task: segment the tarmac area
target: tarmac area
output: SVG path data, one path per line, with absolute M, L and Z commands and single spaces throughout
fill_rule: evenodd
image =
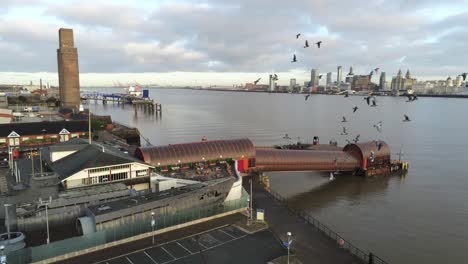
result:
M 197 264 L 210 263 L 265 263 L 270 260 L 286 254 L 285 250 L 275 238 L 271 232 L 266 230 L 250 235 L 231 225 L 207 231 L 206 232 L 183 238 L 121 256 L 100 262 L 98 264 L 151 264 L 172 263 L 176 264 L 189 263 Z

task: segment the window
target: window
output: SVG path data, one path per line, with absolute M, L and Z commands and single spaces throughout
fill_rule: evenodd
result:
M 25 142 L 23 141 L 28 141 L 29 139 L 29 137 L 22 137 L 22 141 Z
M 109 176 L 107 175 L 105 176 L 99 176 L 99 183 L 107 182 L 109 180 Z
M 4 138 L 0 138 L 0 143 L 6 143 L 6 139 Z
M 43 136 L 37 136 L 36 139 L 38 139 L 42 140 L 43 138 Z

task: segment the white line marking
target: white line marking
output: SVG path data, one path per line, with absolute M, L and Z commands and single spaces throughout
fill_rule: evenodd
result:
M 159 264 L 145 251 L 144 252 L 143 250 L 144 254 L 148 255 L 146 256 L 149 257 L 155 264 Z
M 219 231 L 233 238 L 233 239 L 235 238 L 237 237 L 235 237 L 221 229 L 219 229 Z
M 160 248 L 162 249 L 168 254 L 175 260 L 177 260 L 177 258 L 175 257 L 167 250 L 162 246 Z
M 177 244 L 185 250 L 191 254 L 193 253 L 178 242 L 175 243 Z
M 134 264 L 127 256 L 125 258 L 130 262 L 128 263 Z

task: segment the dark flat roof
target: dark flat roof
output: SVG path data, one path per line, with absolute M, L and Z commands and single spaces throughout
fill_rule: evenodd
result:
M 42 122 L 16 123 L 0 124 L 0 137 L 6 137 L 13 131 L 14 131 L 21 136 L 34 135 L 59 134 L 62 129 L 65 129 L 71 133 L 82 132 L 88 132 L 88 121 L 44 121 Z

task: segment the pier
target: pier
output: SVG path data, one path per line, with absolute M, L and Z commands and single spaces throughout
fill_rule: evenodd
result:
M 100 101 L 102 104 L 106 104 L 110 103 L 122 105 L 127 104 L 133 105 L 135 110 L 140 109 L 144 110 L 145 112 L 156 113 L 162 114 L 162 105 L 149 98 L 132 96 L 131 95 L 115 93 L 111 94 L 99 93 L 96 92 L 92 93 L 81 93 L 81 102 L 88 102 L 92 101 L 96 102 Z

